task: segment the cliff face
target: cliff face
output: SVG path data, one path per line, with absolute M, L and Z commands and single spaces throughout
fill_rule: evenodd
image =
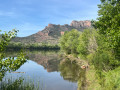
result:
M 84 21 L 75 21 L 75 20 L 71 22 L 70 26 L 72 26 L 76 28 L 86 28 L 91 27 L 91 21 L 88 20 Z
M 63 25 L 47 24 L 49 25 L 47 26 L 46 26 L 44 30 L 42 32 L 48 35 L 49 36 L 56 37 L 60 37 L 58 36 L 64 35 L 62 34 L 66 31 L 69 31 L 73 29 L 78 29 L 76 30 L 82 31 L 86 28 L 90 28 L 91 26 L 91 21 L 88 20 L 84 21 L 74 21 L 76 20 L 72 21 L 70 25 L 67 24 Z M 39 32 L 38 31 L 38 33 L 39 33 Z
M 60 36 L 61 36 L 61 32 L 64 31 L 62 32 L 67 31 L 69 31 L 75 28 L 71 26 L 66 24 L 67 25 L 60 25 L 48 24 L 48 26 L 46 26 L 44 30 L 40 31 L 44 33 L 48 33 L 48 35 L 52 37 L 57 38 Z M 38 33 L 39 33 L 39 32 L 38 31 Z
M 76 29 L 80 31 L 82 31 L 87 28 L 90 28 L 91 26 L 91 21 L 88 20 L 84 21 L 74 21 L 76 20 L 72 21 L 70 25 L 67 24 L 63 25 L 48 24 L 48 26 L 46 26 L 43 30 L 36 33 L 27 37 L 20 37 L 22 38 L 18 37 L 12 40 L 16 42 L 31 43 L 42 43 L 43 42 L 48 43 L 52 43 L 57 44 L 58 42 L 58 38 L 62 35 L 63 35 L 65 31 L 71 31 L 72 29 Z

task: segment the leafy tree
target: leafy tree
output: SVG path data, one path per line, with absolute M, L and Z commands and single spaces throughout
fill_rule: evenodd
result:
M 98 6 L 100 10 L 99 9 L 98 13 L 99 17 L 97 22 L 96 20 L 95 26 L 99 29 L 99 33 L 102 35 L 104 35 L 104 39 L 106 43 L 107 42 L 108 47 L 114 50 L 113 52 L 115 53 L 117 58 L 120 58 L 119 56 L 120 54 L 120 0 L 101 0 L 101 4 L 99 5 Z
M 84 32 L 81 32 L 83 33 L 79 36 L 78 41 L 79 42 L 77 48 L 77 52 L 79 53 L 80 57 L 86 57 L 84 56 L 88 55 L 89 51 L 88 53 L 88 45 L 90 36 L 91 30 L 84 30 Z
M 78 41 L 79 35 L 80 37 L 80 32 L 76 31 L 78 30 L 73 29 L 72 31 L 68 32 L 65 33 L 62 37 L 60 41 L 61 48 L 68 54 L 77 54 L 77 50 L 76 49 L 79 42 Z
M 13 30 L 8 32 L 7 34 L 6 31 L 4 35 L 3 33 L 0 40 L 0 79 L 1 81 L 7 71 L 10 71 L 8 72 L 13 71 L 14 71 L 18 69 L 23 63 L 24 65 L 24 62 L 26 62 L 25 54 L 22 52 L 20 52 L 20 54 L 17 58 L 11 57 L 6 58 L 5 55 L 5 51 L 9 41 L 14 37 L 16 36 L 17 32 L 17 30 L 13 29 Z

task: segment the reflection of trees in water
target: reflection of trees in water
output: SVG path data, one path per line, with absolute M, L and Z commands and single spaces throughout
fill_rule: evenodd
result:
M 29 53 L 28 55 L 30 60 L 32 60 L 43 66 L 46 70 L 47 69 L 48 72 L 58 71 L 58 66 L 60 62 L 61 58 L 59 56 L 59 52 L 38 52 L 36 53 Z
M 34 61 L 41 65 L 46 69 L 47 69 L 48 72 L 58 71 L 58 66 L 60 62 L 61 58 L 59 56 L 59 51 L 26 51 L 28 57 L 30 58 L 28 59 Z M 12 54 L 10 53 L 7 55 L 12 56 L 10 55 L 15 56 L 17 52 L 12 52 Z
M 85 76 L 86 70 L 85 69 L 81 69 L 80 65 L 79 65 L 74 61 L 72 61 L 68 59 L 61 61 L 61 62 L 59 66 L 59 71 L 61 72 L 61 76 L 65 79 L 63 80 L 67 80 L 71 82 L 77 82 L 78 84 L 78 90 L 85 90 L 86 88 L 86 74 Z

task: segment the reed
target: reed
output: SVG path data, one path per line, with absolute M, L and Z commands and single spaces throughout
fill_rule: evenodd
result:
M 16 80 L 14 77 L 9 77 L 11 78 L 5 78 L 1 81 L 0 82 L 0 90 L 43 90 L 42 86 L 40 84 L 40 80 L 36 81 L 35 81 L 32 79 L 28 77 L 26 78 L 22 77 L 18 77 Z

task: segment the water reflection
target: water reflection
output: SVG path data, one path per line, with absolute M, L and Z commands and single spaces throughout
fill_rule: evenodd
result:
M 28 59 L 34 61 L 40 65 L 42 65 L 44 68 L 45 69 L 49 72 L 59 71 L 58 70 L 58 66 L 59 64 L 62 59 L 63 58 L 59 57 L 60 53 L 58 49 L 57 51 L 26 51 L 26 56 L 27 56 L 30 58 Z M 11 57 L 12 56 L 16 57 L 18 52 L 14 52 L 10 53 L 12 52 L 7 52 L 7 57 L 10 56 Z
M 60 61 L 63 59 L 59 57 L 59 52 L 32 52 L 34 53 L 30 53 L 26 54 L 29 56 L 29 59 L 34 61 L 41 65 L 49 72 L 59 71 L 58 70 L 58 66 L 60 62 Z
M 59 70 L 61 74 L 61 76 L 65 79 L 63 80 L 67 80 L 71 82 L 77 82 L 78 84 L 78 90 L 86 90 L 86 69 L 81 69 L 80 65 L 77 64 L 76 61 L 72 61 L 67 58 L 68 59 L 66 59 L 62 61 L 61 62 L 59 66 Z
M 32 52 L 26 52 L 28 57 L 29 57 L 29 58 L 28 62 L 27 62 L 19 68 L 16 72 L 26 72 L 24 73 L 11 73 L 6 76 L 7 77 L 9 77 L 9 75 L 13 76 L 14 78 L 17 77 L 21 77 L 21 74 L 25 79 L 28 76 L 33 79 L 34 79 L 34 83 L 35 82 L 40 79 L 40 83 L 42 80 L 43 88 L 45 90 L 77 90 L 77 86 L 76 82 L 72 82 L 71 80 L 67 80 L 63 78 L 60 74 L 59 67 L 60 61 L 61 63 L 63 59 L 60 55 L 60 52 L 42 52 L 34 51 Z M 6 55 L 10 56 L 16 56 L 16 52 L 12 53 Z
M 104 63 L 104 66 L 108 66 L 107 67 L 103 67 L 103 62 L 101 60 L 99 63 L 95 62 L 93 62 L 93 66 L 87 69 L 81 69 L 81 66 L 74 60 L 70 60 L 69 58 L 61 57 L 61 52 L 57 51 L 48 52 L 40 51 L 27 51 L 26 53 L 29 58 L 28 62 L 25 63 L 17 70 L 14 72 L 26 72 L 24 73 L 8 73 L 7 78 L 10 75 L 16 79 L 16 77 L 20 77 L 23 76 L 23 78 L 27 78 L 28 76 L 36 82 L 40 78 L 42 81 L 43 87 L 42 85 L 43 90 L 94 90 L 98 89 L 102 90 L 106 90 L 109 88 L 111 88 L 111 86 L 115 88 L 116 86 L 119 87 L 119 81 L 115 81 L 114 78 L 115 77 L 119 79 L 119 71 L 120 69 L 118 68 L 116 73 L 116 70 L 108 72 L 109 73 L 101 71 L 109 69 L 109 65 L 105 65 Z M 8 52 L 6 57 L 11 56 L 12 58 L 12 56 L 16 57 L 17 56 L 17 52 Z M 105 82 L 106 80 L 108 82 L 106 83 Z M 113 78 L 111 81 L 111 77 Z M 41 84 L 40 82 L 39 87 Z M 108 84 L 109 82 L 109 87 Z

